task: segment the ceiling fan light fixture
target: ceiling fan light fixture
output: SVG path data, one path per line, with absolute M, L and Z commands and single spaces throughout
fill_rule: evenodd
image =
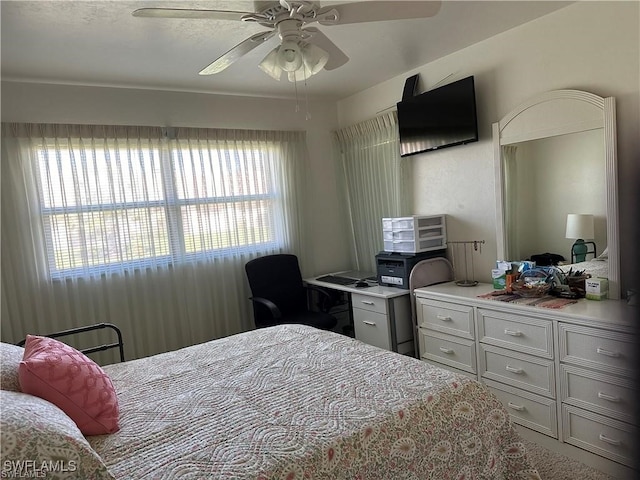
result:
M 299 45 L 293 41 L 283 41 L 281 45 L 278 47 L 277 60 L 280 67 L 287 72 L 293 72 L 299 69 L 302 65 L 302 53 Z
M 329 54 L 321 48 L 313 44 L 307 43 L 299 44 L 293 41 L 285 41 L 279 46 L 270 51 L 264 59 L 259 63 L 259 68 L 276 80 L 280 80 L 283 72 L 287 72 L 287 77 L 290 82 L 298 82 L 303 81 L 319 72 L 326 64 L 329 59 Z
M 260 63 L 258 67 L 274 79 L 279 81 L 283 70 L 278 63 L 278 48 L 276 47 L 267 54 L 267 55 Z
M 306 44 L 302 49 L 302 53 L 303 63 L 306 71 L 310 72 L 310 75 L 314 75 L 320 71 L 325 66 L 329 59 L 329 54 L 321 48 L 313 44 Z

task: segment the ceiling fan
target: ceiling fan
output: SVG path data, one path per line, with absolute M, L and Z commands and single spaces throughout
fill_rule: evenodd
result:
M 258 66 L 278 81 L 284 71 L 291 82 L 305 80 L 322 69 L 333 70 L 345 64 L 349 59 L 345 53 L 317 28 L 311 25 L 315 23 L 325 26 L 381 21 L 432 17 L 440 10 L 441 1 L 359 1 L 351 3 L 335 3 L 321 8 L 319 1 L 280 0 L 278 1 L 254 1 L 255 12 L 202 9 L 170 8 L 141 8 L 133 11 L 132 15 L 138 17 L 206 19 L 254 22 L 270 29 L 253 35 L 236 45 L 199 72 L 200 76 L 219 73 L 258 46 L 278 35 L 281 43 L 271 51 Z

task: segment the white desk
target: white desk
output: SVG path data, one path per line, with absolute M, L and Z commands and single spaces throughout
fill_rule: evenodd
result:
M 404 354 L 413 355 L 414 351 L 413 332 L 409 291 L 401 288 L 383 286 L 357 287 L 353 285 L 343 285 L 320 281 L 315 278 L 305 279 L 306 284 L 347 293 L 349 300 L 349 313 L 354 326 L 355 337 L 363 342 L 389 350 Z

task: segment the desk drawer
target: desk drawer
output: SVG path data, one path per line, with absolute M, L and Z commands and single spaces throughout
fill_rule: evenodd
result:
M 553 361 L 514 352 L 500 348 L 481 344 L 481 374 L 482 378 L 498 381 L 509 385 L 552 398 L 555 398 L 555 386 L 554 365 Z
M 392 350 L 390 338 L 390 333 L 388 316 L 384 314 L 354 308 L 353 313 L 355 338 L 365 343 L 388 350 Z
M 473 340 L 475 338 L 473 322 L 473 308 L 469 306 L 449 303 L 416 297 L 416 309 L 419 327 L 432 329 L 441 332 L 459 336 Z
M 454 336 L 425 329 L 420 329 L 419 334 L 419 343 L 421 356 L 426 359 L 442 363 L 449 366 L 472 373 L 476 373 L 476 355 L 475 344 L 473 341 Z
M 554 438 L 558 438 L 556 405 L 555 401 L 544 397 L 526 392 L 496 382 L 488 381 L 484 381 L 490 389 L 501 401 L 511 416 L 512 420 L 516 423 Z
M 638 358 L 636 342 L 638 338 L 633 335 L 569 324 L 559 323 L 559 339 L 560 361 L 607 372 L 631 377 L 635 375 Z
M 636 448 L 637 428 L 625 423 L 621 422 L 567 405 L 563 405 L 562 409 L 564 441 L 584 449 L 629 466 L 634 467 L 634 459 L 637 454 Z
M 521 315 L 516 315 L 485 309 L 478 309 L 478 334 L 481 342 L 550 359 L 553 359 L 553 344 L 552 321 Z
M 362 294 L 353 293 L 351 296 L 352 301 L 352 305 L 354 309 L 361 309 L 365 310 L 384 314 L 388 314 L 387 307 L 387 302 L 384 298 L 371 296 Z
M 630 423 L 635 422 L 635 408 L 638 391 L 634 387 L 633 382 L 627 379 L 580 368 L 575 366 L 561 364 L 561 394 L 563 402 Z

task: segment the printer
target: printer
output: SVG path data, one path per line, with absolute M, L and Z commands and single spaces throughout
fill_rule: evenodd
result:
M 418 262 L 430 258 L 446 256 L 446 249 L 416 253 L 381 252 L 375 256 L 377 273 L 377 280 L 379 285 L 391 286 L 400 288 L 409 289 L 409 276 L 412 269 Z

